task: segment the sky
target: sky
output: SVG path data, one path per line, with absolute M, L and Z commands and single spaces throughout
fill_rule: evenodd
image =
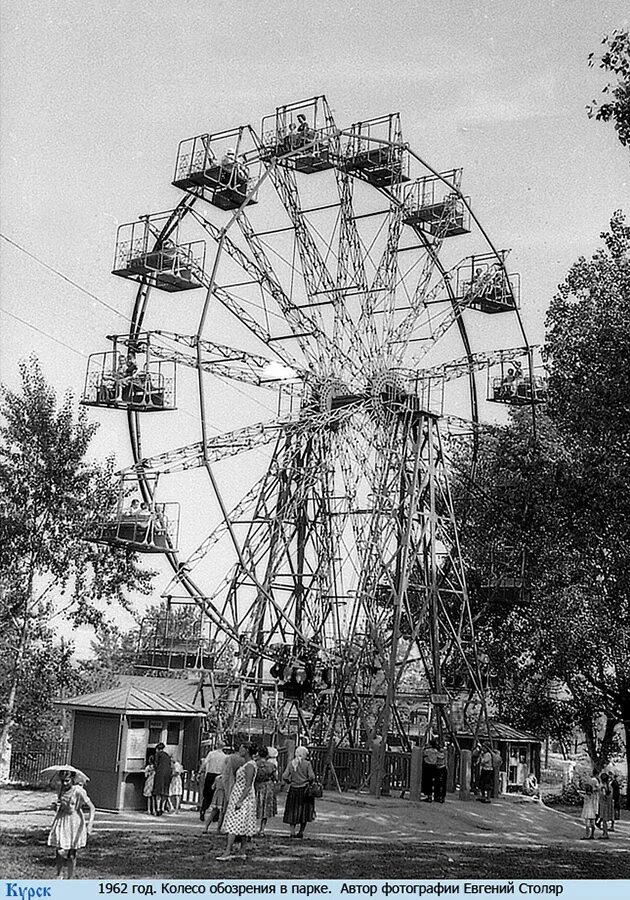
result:
M 132 285 L 111 275 L 116 228 L 144 213 L 173 208 L 180 194 L 171 184 L 178 143 L 184 138 L 249 122 L 255 126 L 278 105 L 325 93 L 339 125 L 400 110 L 405 140 L 436 169 L 464 168 L 464 190 L 489 233 L 500 246 L 512 248 L 511 268 L 521 274 L 523 319 L 531 342 L 543 339 L 545 309 L 574 259 L 593 253 L 614 209 L 630 207 L 628 153 L 616 140 L 613 128 L 587 119 L 586 106 L 598 94 L 607 79 L 586 63 L 606 32 L 629 25 L 626 0 L 596 3 L 585 0 L 442 0 L 383 0 L 296 2 L 285 0 L 109 0 L 4 0 L 1 8 L 0 69 L 1 132 L 0 165 L 0 381 L 14 388 L 18 382 L 18 362 L 34 352 L 57 392 L 81 392 L 88 354 L 108 348 L 104 335 L 123 331 L 135 297 Z M 131 461 L 122 414 L 95 412 L 101 426 L 92 448 L 97 457 L 114 452 L 121 466 Z M 196 408 L 184 403 L 178 427 L 194 429 Z M 178 498 L 185 506 L 195 488 L 189 484 Z M 168 578 L 156 579 L 158 593 Z

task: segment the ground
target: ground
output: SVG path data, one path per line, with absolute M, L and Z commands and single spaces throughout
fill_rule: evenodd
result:
M 565 811 L 546 807 L 537 801 L 513 796 L 485 805 L 474 801 L 462 802 L 450 794 L 445 804 L 429 804 L 328 792 L 317 804 L 317 820 L 308 827 L 305 841 L 290 840 L 280 817 L 271 821 L 267 837 L 252 840 L 246 860 L 217 861 L 225 846 L 225 837 L 214 832 L 204 836 L 197 812 L 191 807 L 159 819 L 138 812 L 114 813 L 99 811 L 90 845 L 79 854 L 79 877 L 98 879 L 150 878 L 187 879 L 333 879 L 366 878 L 425 879 L 498 878 L 591 879 L 630 878 L 630 814 L 624 810 L 610 841 L 579 841 L 583 833 L 578 810 Z M 0 877 L 22 879 L 50 879 L 54 872 L 52 853 L 45 842 L 53 814 L 50 807 L 52 792 L 0 789 Z

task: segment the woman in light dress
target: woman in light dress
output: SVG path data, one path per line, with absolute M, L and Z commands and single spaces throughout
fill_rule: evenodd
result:
M 277 774 L 277 763 L 271 756 L 268 748 L 262 747 L 256 761 L 257 767 L 255 779 L 256 807 L 256 815 L 260 823 L 258 835 L 265 836 L 265 829 L 268 819 L 276 816 L 278 811 L 276 794 Z
M 228 860 L 237 856 L 245 859 L 244 848 L 244 842 L 256 833 L 256 801 L 254 783 L 256 771 L 255 759 L 258 753 L 258 747 L 254 744 L 243 744 L 239 749 L 239 754 L 244 762 L 236 772 L 235 781 L 229 796 L 227 808 L 223 824 L 223 828 L 227 834 L 227 844 L 225 853 L 216 859 L 222 860 Z M 232 852 L 237 838 L 241 840 L 241 851 L 238 855 Z
M 56 812 L 47 840 L 47 845 L 56 849 L 56 878 L 62 878 L 63 867 L 67 865 L 67 878 L 75 877 L 77 853 L 78 849 L 86 846 L 88 836 L 92 830 L 95 812 L 95 808 L 84 788 L 76 782 L 74 774 L 69 771 L 60 771 L 59 776 L 60 783 L 57 802 L 54 804 Z M 89 808 L 89 819 L 86 823 L 83 807 Z
M 585 787 L 585 791 L 581 818 L 585 825 L 586 832 L 582 839 L 593 839 L 594 836 L 596 820 L 598 816 L 600 783 L 595 770 L 593 773 L 593 777 L 587 780 Z

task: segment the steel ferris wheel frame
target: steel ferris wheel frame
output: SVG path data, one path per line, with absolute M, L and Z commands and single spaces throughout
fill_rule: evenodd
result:
M 339 129 L 323 96 L 277 109 L 269 130 L 247 127 L 182 143 L 175 183 L 187 192 L 176 208 L 154 228 L 149 250 L 154 256 L 175 243 L 182 222 L 192 221 L 216 247 L 211 265 L 198 273 L 206 293 L 195 335 L 155 330 L 157 356 L 196 370 L 201 441 L 149 458 L 143 446 L 140 410 L 127 406 L 127 421 L 134 463 L 125 474 L 136 476 L 145 500 L 153 500 L 153 476 L 203 466 L 222 518 L 184 563 L 172 545 L 165 552 L 175 575 L 165 593 L 184 592 L 208 619 L 217 651 L 237 650 L 235 674 L 242 691 L 261 705 L 262 691 L 273 683 L 268 667 L 291 673 L 283 686 L 306 728 L 319 719 L 325 740 L 349 734 L 357 722 L 365 734 L 388 736 L 391 723 L 400 719 L 397 700 L 407 673 L 419 665 L 437 730 L 449 726 L 447 673 L 464 669 L 469 689 L 484 700 L 484 676 L 478 659 L 446 463 L 444 426 L 463 425 L 472 438 L 473 478 L 481 414 L 476 373 L 520 355 L 528 359 L 530 388 L 533 395 L 533 360 L 504 253 L 496 249 L 460 188 L 461 171 L 439 173 L 404 142 L 397 114 Z M 293 405 L 282 416 L 212 437 L 208 424 L 207 374 L 273 390 Z M 219 461 L 262 446 L 271 449 L 268 469 L 234 508 L 228 508 L 215 467 Z M 466 316 L 470 309 L 515 317 L 520 346 L 474 352 Z M 263 348 L 258 352 L 211 341 L 207 333 L 212 304 L 221 304 Z M 230 543 L 235 561 L 218 592 L 208 593 L 194 579 L 193 570 L 219 540 Z M 280 335 L 219 276 L 226 261 L 256 288 L 289 330 Z M 136 295 L 128 343 L 140 340 L 147 327 L 155 275 L 144 272 Z M 483 251 L 449 267 L 440 255 L 445 240 L 470 231 L 469 222 L 483 242 Z M 434 348 L 456 329 L 463 356 L 423 367 L 424 352 L 411 356 L 411 344 L 424 341 Z M 439 404 L 445 384 L 462 377 L 467 381 L 467 417 L 444 416 Z M 266 190 L 275 193 L 287 225 L 266 230 L 256 226 L 249 212 L 264 205 Z M 459 275 L 469 260 L 490 261 L 502 295 L 490 302 L 487 281 L 470 277 L 462 290 Z M 314 177 L 335 187 L 334 203 L 303 207 L 300 181 Z M 236 154 L 247 174 L 225 185 L 217 159 L 226 142 L 236 143 Z M 270 235 L 289 234 L 294 257 L 281 273 L 271 260 Z M 335 678 L 319 684 L 308 722 L 300 703 L 323 669 L 334 668 Z M 380 215 L 382 219 L 378 259 L 362 227 Z M 313 217 L 335 207 L 335 225 L 323 239 Z M 274 359 L 291 374 L 282 378 L 265 377 Z M 409 266 L 401 276 L 401 253 L 413 254 L 419 275 Z M 358 186 L 385 206 L 377 211 L 358 196 Z M 423 175 L 412 182 L 409 166 L 418 167 Z M 250 166 L 259 165 L 259 177 L 249 178 Z M 245 514 L 250 515 L 244 538 L 240 531 Z M 404 245 L 403 233 L 411 234 L 416 244 Z M 305 126 L 299 139 L 292 120 Z

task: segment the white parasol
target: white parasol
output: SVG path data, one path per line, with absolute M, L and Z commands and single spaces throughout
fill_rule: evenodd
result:
M 84 772 L 69 764 L 63 764 L 61 765 L 52 765 L 42 770 L 41 775 L 50 781 L 56 778 L 59 778 L 61 772 L 69 772 L 73 774 L 74 778 L 77 783 L 84 784 L 90 780 L 88 776 Z

